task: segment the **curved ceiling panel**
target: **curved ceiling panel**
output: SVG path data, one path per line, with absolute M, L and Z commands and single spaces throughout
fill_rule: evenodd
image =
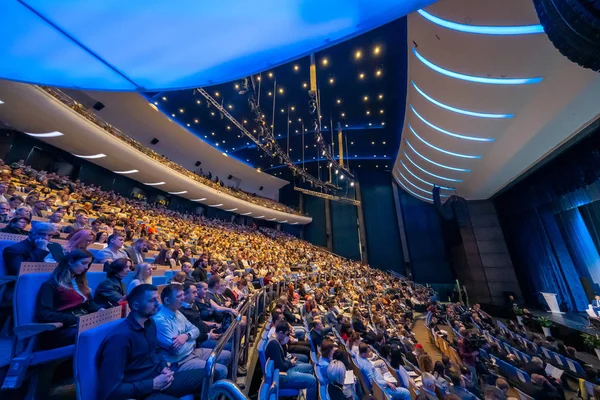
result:
M 327 47 L 382 25 L 429 4 L 435 0 L 331 0 L 326 2 L 315 0 L 263 0 L 253 1 L 235 0 L 226 2 L 187 0 L 172 2 L 150 2 L 139 0 L 119 1 L 115 0 L 75 2 L 67 0 L 7 0 L 0 3 L 0 34 L 2 38 L 0 49 L 0 77 L 17 81 L 83 89 L 130 91 L 148 91 L 169 90 L 213 85 L 256 73 Z
M 306 224 L 311 222 L 312 218 L 287 213 L 267 208 L 224 193 L 199 183 L 126 144 L 108 133 L 39 88 L 35 86 L 0 80 L 0 95 L 5 103 L 0 106 L 0 119 L 25 132 L 44 133 L 54 130 L 64 135 L 40 138 L 48 143 L 115 172 L 123 174 L 141 183 L 151 186 L 158 186 L 160 189 L 212 207 L 217 207 L 240 214 L 269 219 L 283 223 L 298 224 Z M 261 178 L 276 181 L 281 180 L 261 173 Z M 227 158 L 220 155 L 222 160 Z
M 409 69 L 406 114 L 401 143 L 394 170 L 395 178 L 407 192 L 424 201 L 431 201 L 432 185 L 456 187 L 456 194 L 467 199 L 487 199 L 538 162 L 600 115 L 600 75 L 571 63 L 557 52 L 541 29 L 531 2 L 499 2 L 492 0 L 445 0 L 408 16 Z

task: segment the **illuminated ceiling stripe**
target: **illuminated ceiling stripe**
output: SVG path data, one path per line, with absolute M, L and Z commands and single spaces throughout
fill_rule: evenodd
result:
M 486 84 L 507 85 L 535 84 L 542 81 L 544 77 L 526 78 L 492 78 L 467 75 L 447 70 L 431 62 L 425 58 L 413 47 L 413 52 L 420 61 L 434 71 L 452 78 L 478 83 Z
M 154 186 L 163 185 L 167 183 L 163 181 L 159 182 L 151 183 L 143 183 L 146 185 L 150 186 Z
M 443 164 L 438 163 L 429 159 L 421 154 L 411 145 L 409 141 L 406 138 L 404 139 L 406 143 L 412 150 L 412 151 L 423 159 L 429 162 L 434 165 L 439 166 L 439 167 L 451 170 L 463 172 L 470 172 L 470 170 L 469 169 L 465 169 L 447 166 Z
M 428 121 L 417 112 L 411 103 L 410 107 L 414 114 L 423 122 L 432 128 L 440 132 L 449 136 L 465 140 L 484 142 L 492 142 L 496 139 L 492 138 L 483 138 L 468 136 L 463 135 L 451 132 L 441 128 Z
M 85 159 L 97 159 L 106 157 L 106 155 L 101 153 L 93 155 L 79 155 L 72 153 L 74 156 Z
M 405 168 L 406 171 L 418 180 L 426 184 L 431 186 L 435 186 L 435 184 L 427 181 L 421 178 L 408 169 L 406 165 L 404 164 L 402 160 L 400 160 L 401 165 Z M 442 188 L 442 189 L 454 191 L 455 189 L 453 188 L 441 186 L 439 187 Z
M 430 102 L 440 107 L 453 112 L 465 115 L 482 118 L 495 119 L 500 119 L 513 118 L 515 114 L 505 114 L 483 113 L 477 112 L 461 109 L 447 105 L 438 101 L 434 99 L 428 95 L 418 87 L 414 81 L 410 81 L 417 92 Z
M 114 173 L 121 174 L 130 174 L 139 172 L 139 170 L 135 169 L 131 169 L 133 170 L 119 171 L 113 171 Z
M 421 9 L 417 11 L 421 16 L 433 23 L 449 29 L 467 33 L 494 35 L 516 35 L 537 34 L 544 33 L 543 27 L 539 25 L 507 26 L 483 26 L 462 24 L 451 21 L 445 20 L 439 17 L 433 15 Z
M 430 172 L 424 169 L 414 162 L 408 155 L 404 150 L 403 152 L 404 154 L 409 161 L 416 167 L 423 172 L 436 178 L 452 182 L 456 182 L 459 183 L 463 181 L 459 179 L 457 179 L 449 178 L 437 175 Z
M 428 194 L 432 195 L 434 194 L 430 191 L 423 189 L 416 185 L 407 178 L 398 170 L 398 172 L 403 179 L 412 186 L 417 189 L 423 192 Z M 447 197 L 449 196 L 445 195 L 440 194 L 441 197 Z
M 48 138 L 59 137 L 64 135 L 63 133 L 56 131 L 52 131 L 54 132 L 40 133 L 33 133 L 23 132 L 27 135 L 38 138 Z
M 219 203 L 219 204 L 208 205 L 211 207 L 218 207 L 223 206 L 223 203 Z
M 398 183 L 400 185 L 408 192 L 415 196 L 416 197 L 432 202 L 434 200 L 421 195 L 414 192 L 408 188 L 400 181 L 396 175 L 394 175 L 394 177 Z
M 446 154 L 451 155 L 458 157 L 472 159 L 480 159 L 481 157 L 482 156 L 467 155 L 459 153 L 455 153 L 442 149 L 431 144 L 420 137 L 415 131 L 409 123 L 408 126 L 409 128 L 415 136 L 425 144 L 430 147 L 436 150 Z
M 168 194 L 175 195 L 185 194 L 189 192 L 185 190 L 184 191 L 172 192 L 167 192 Z

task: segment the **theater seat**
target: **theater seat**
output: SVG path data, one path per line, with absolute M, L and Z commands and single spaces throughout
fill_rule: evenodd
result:
M 98 389 L 96 356 L 99 348 L 104 338 L 119 324 L 123 322 L 122 320 L 117 320 L 102 325 L 84 332 L 79 335 L 77 340 L 74 363 L 74 374 L 77 391 L 77 399 L 96 400 Z
M 92 294 L 96 291 L 95 290 L 100 283 L 106 279 L 106 273 L 104 272 L 87 272 L 86 276 L 88 281 L 88 286 L 90 287 Z
M 161 275 L 163 276 L 153 276 L 152 279 L 152 284 L 155 286 L 167 284 L 167 279 L 165 275 Z

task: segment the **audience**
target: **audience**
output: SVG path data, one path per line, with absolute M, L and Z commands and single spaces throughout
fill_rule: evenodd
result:
M 127 289 L 127 295 L 135 287 L 141 284 L 152 284 L 152 274 L 153 268 L 150 263 L 143 262 L 138 264 L 137 264 L 134 271 L 134 275 L 132 281 L 128 284 Z
M 96 252 L 94 262 L 103 264 L 108 261 L 109 262 L 120 259 L 124 258 L 128 258 L 127 253 L 122 249 L 124 241 L 124 239 L 122 235 L 118 233 L 113 233 L 108 237 L 107 242 L 107 247 L 100 251 Z

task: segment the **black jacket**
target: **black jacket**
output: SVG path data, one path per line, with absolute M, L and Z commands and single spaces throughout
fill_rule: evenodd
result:
M 126 287 L 119 277 L 109 277 L 101 282 L 96 289 L 94 293 L 94 302 L 98 304 L 100 307 L 107 308 L 117 306 L 122 297 L 126 294 Z
M 5 265 L 5 268 L 7 275 L 17 275 L 19 271 L 22 262 L 43 262 L 46 256 L 50 253 L 49 251 L 37 249 L 29 238 L 7 247 L 3 251 L 3 257 Z
M 275 369 L 277 369 L 281 372 L 285 372 L 293 366 L 291 362 L 286 359 L 286 352 L 280 344 L 276 339 L 271 339 L 268 343 L 265 350 L 266 358 L 273 360 Z
M 63 324 L 65 329 L 78 323 L 78 316 L 89 313 L 96 312 L 100 307 L 89 299 L 77 306 L 68 309 L 58 310 L 61 306 L 60 301 L 59 287 L 54 279 L 50 279 L 41 285 L 36 300 L 36 319 L 41 322 L 59 322 Z
M 347 400 L 343 392 L 343 389 L 341 385 L 329 383 L 327 386 L 327 391 L 330 400 Z
M 1 232 L 15 234 L 24 235 L 28 235 L 28 231 L 21 229 L 8 225 L 1 229 L 0 230 Z
M 200 336 L 196 339 L 197 343 L 201 343 L 209 339 L 209 333 L 215 323 L 207 323 L 203 321 L 201 317 L 201 313 L 200 309 L 197 304 L 193 304 L 191 307 L 187 308 L 184 306 L 181 307 L 179 311 L 194 325 L 200 330 Z
M 198 267 L 196 267 L 192 273 L 192 277 L 198 282 L 202 281 L 206 283 L 208 279 L 206 270 L 202 267 L 201 263 Z

